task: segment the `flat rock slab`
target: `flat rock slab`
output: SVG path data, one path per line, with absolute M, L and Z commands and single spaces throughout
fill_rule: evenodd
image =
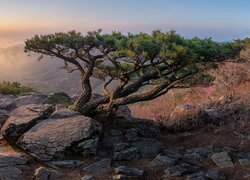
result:
M 98 174 L 106 170 L 106 169 L 110 168 L 111 160 L 109 159 L 104 159 L 100 161 L 93 164 L 89 166 L 84 168 L 83 171 L 94 174 Z
M 41 121 L 48 117 L 52 114 L 54 110 L 53 106 L 49 105 L 41 105 L 31 104 L 33 105 L 28 105 L 22 106 L 16 109 L 10 114 L 10 118 L 7 120 L 3 126 L 2 131 L 3 136 L 9 141 L 13 143 L 15 143 L 20 137 L 23 134 L 31 128 L 36 124 Z
M 131 176 L 143 176 L 144 172 L 144 170 L 136 168 L 134 168 L 126 166 L 120 166 L 116 168 L 115 169 L 115 173 L 117 174 L 121 174 Z
M 175 162 L 176 164 L 176 159 L 170 158 L 166 156 L 158 155 L 150 162 L 149 162 L 147 166 L 150 167 L 158 167 L 162 166 L 169 167 L 174 166 Z
M 18 144 L 22 148 L 38 159 L 42 161 L 49 161 L 53 159 L 62 158 L 67 154 L 77 155 L 86 155 L 95 154 L 97 149 L 99 138 L 102 128 L 100 124 L 96 121 L 90 118 L 83 116 L 79 116 L 67 117 L 69 118 L 56 119 L 52 118 L 44 120 L 33 127 L 28 131 L 19 139 Z
M 92 175 L 83 175 L 85 176 L 81 177 L 81 180 L 95 180 L 94 176 Z
M 199 171 L 201 172 L 194 173 L 187 176 L 187 180 L 206 180 L 205 177 L 205 173 L 203 171 Z
M 164 173 L 163 178 L 167 178 L 176 176 L 180 176 L 191 171 L 192 167 L 188 164 L 182 163 L 184 164 L 173 166 L 175 167 L 171 167 L 165 170 L 164 172 L 165 174 Z
M 214 153 L 211 157 L 212 160 L 218 167 L 223 168 L 234 167 L 232 160 L 228 152 L 224 151 L 219 153 Z
M 73 160 L 65 160 L 63 161 L 54 161 L 47 163 L 49 166 L 54 166 L 60 168 L 75 168 L 83 164 L 84 162 L 85 161 Z
M 207 178 L 214 180 L 225 180 L 226 178 L 224 174 L 224 173 L 221 172 L 217 170 L 213 169 L 209 169 L 206 173 L 207 174 L 205 174 Z
M 28 162 L 28 160 L 17 155 L 11 155 L 0 153 L 0 179 L 7 180 L 12 180 L 21 179 L 22 177 L 22 166 L 27 164 Z
M 133 143 L 133 146 L 137 147 L 137 148 L 140 152 L 143 157 L 149 157 L 154 156 L 158 154 L 162 146 L 162 143 L 154 139 L 149 139 L 143 138 L 143 139 L 137 142 Z

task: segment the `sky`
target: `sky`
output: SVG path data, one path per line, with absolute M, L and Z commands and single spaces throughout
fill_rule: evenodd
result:
M 0 0 L 0 48 L 22 43 L 27 39 L 36 34 L 44 34 L 65 31 L 76 30 L 84 33 L 91 30 L 95 30 L 101 28 L 105 32 L 120 31 L 124 33 L 131 32 L 135 33 L 140 32 L 146 32 L 150 33 L 152 30 L 159 29 L 163 31 L 175 30 L 180 34 L 188 38 L 195 36 L 202 37 L 211 37 L 215 40 L 220 41 L 229 41 L 250 36 L 250 0 Z

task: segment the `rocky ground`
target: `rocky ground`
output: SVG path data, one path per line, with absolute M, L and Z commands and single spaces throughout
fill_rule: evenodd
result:
M 71 179 L 82 180 L 107 179 L 186 179 L 191 180 L 216 179 L 250 179 L 250 124 L 248 120 L 213 126 L 208 125 L 180 133 L 174 133 L 150 121 L 131 118 L 128 107 L 121 108 L 118 116 L 110 120 L 103 118 L 94 119 L 82 116 L 78 113 L 65 108 L 72 100 L 63 93 L 59 93 L 48 96 L 39 94 L 29 94 L 16 97 L 0 97 L 0 125 L 1 129 L 0 146 L 0 179 L 7 180 L 25 179 L 46 180 L 63 179 L 67 180 Z

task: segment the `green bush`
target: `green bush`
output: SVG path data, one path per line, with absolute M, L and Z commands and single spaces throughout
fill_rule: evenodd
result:
M 18 95 L 23 93 L 34 92 L 36 91 L 32 88 L 27 86 L 21 86 L 21 84 L 17 82 L 9 83 L 11 82 L 0 82 L 0 94 L 5 95 Z

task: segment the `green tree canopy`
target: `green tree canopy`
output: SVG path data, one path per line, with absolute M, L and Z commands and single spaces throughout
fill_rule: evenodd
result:
M 75 104 L 75 108 L 83 114 L 87 114 L 91 112 L 95 112 L 100 110 L 111 111 L 115 109 L 120 105 L 124 105 L 154 99 L 166 93 L 172 88 L 190 87 L 211 79 L 207 72 L 208 69 L 215 68 L 217 64 L 228 60 L 235 61 L 239 58 L 240 52 L 243 47 L 240 43 L 233 42 L 217 43 L 210 38 L 202 39 L 195 37 L 191 39 L 187 39 L 172 31 L 166 33 L 159 30 L 154 31 L 150 34 L 144 33 L 125 35 L 119 32 L 114 32 L 110 34 L 103 34 L 98 30 L 83 35 L 80 33 L 73 31 L 66 33 L 58 33 L 46 35 L 38 35 L 26 41 L 25 51 L 38 53 L 59 58 L 65 62 L 65 68 L 70 72 L 77 70 L 81 73 L 81 82 L 83 91 L 82 95 Z M 92 95 L 92 88 L 90 82 L 90 77 L 94 77 L 103 80 L 103 85 L 104 93 L 102 97 L 93 100 Z

